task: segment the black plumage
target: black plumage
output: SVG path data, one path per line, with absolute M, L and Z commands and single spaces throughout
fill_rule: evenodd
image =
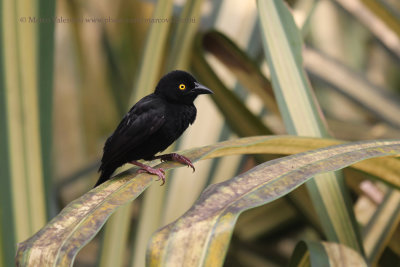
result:
M 172 160 L 180 162 L 194 168 L 190 160 L 183 156 L 174 153 L 158 156 L 154 155 L 164 150 L 174 142 L 187 128 L 191 124 L 195 121 L 197 110 L 193 103 L 197 96 L 201 94 L 210 94 L 212 91 L 199 83 L 192 75 L 184 71 L 177 70 L 169 73 L 162 77 L 155 89 L 154 93 L 144 97 L 136 103 L 124 117 L 114 132 L 107 140 L 105 144 L 100 169 L 101 175 L 95 186 L 95 187 L 108 180 L 117 168 L 128 162 L 141 167 L 141 172 L 146 172 L 158 175 L 161 180 L 165 183 L 165 173 L 163 169 L 155 169 L 136 161 L 140 159 L 151 160 L 158 158 L 162 160 Z

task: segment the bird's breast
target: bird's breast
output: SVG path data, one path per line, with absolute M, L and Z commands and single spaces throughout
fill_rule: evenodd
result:
M 177 105 L 167 110 L 166 119 L 166 123 L 163 125 L 166 126 L 166 134 L 170 136 L 175 140 L 187 129 L 189 125 L 193 123 L 196 117 L 196 108 L 192 105 Z

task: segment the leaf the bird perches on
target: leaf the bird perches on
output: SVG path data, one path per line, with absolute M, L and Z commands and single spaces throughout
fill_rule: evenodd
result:
M 379 179 L 400 188 L 400 167 L 397 159 L 372 159 L 357 163 L 363 159 L 400 154 L 400 140 L 388 141 L 368 141 L 344 144 L 337 140 L 284 136 L 258 136 L 227 141 L 204 147 L 183 151 L 182 154 L 195 161 L 236 154 L 278 153 L 283 154 L 306 152 L 263 163 L 245 173 L 227 181 L 208 187 L 189 211 L 174 223 L 163 228 L 152 237 L 147 261 L 152 267 L 159 264 L 170 266 L 192 262 L 199 264 L 215 263 L 222 264 L 232 231 L 238 215 L 243 211 L 266 203 L 285 195 L 317 173 L 335 170 L 354 164 L 354 168 L 370 173 Z M 67 206 L 51 221 L 31 238 L 19 244 L 16 258 L 18 266 L 71 266 L 78 251 L 93 238 L 112 213 L 119 207 L 136 198 L 155 180 L 153 176 L 145 173 L 137 174 L 133 168 L 87 193 Z M 166 169 L 180 167 L 178 162 L 165 162 L 157 165 Z M 379 166 L 392 166 L 385 171 Z M 317 147 L 326 147 L 318 150 L 306 151 Z M 167 251 L 162 249 L 168 247 Z

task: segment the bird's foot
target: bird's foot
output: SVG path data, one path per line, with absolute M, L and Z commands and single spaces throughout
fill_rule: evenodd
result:
M 172 153 L 168 154 L 160 155 L 153 158 L 158 159 L 159 159 L 162 161 L 173 161 L 178 162 L 184 164 L 193 169 L 193 172 L 195 172 L 195 168 L 190 159 L 182 155 L 180 155 L 176 153 Z
M 145 172 L 151 174 L 157 175 L 158 177 L 157 181 L 162 180 L 161 186 L 165 184 L 165 170 L 162 168 L 153 168 L 149 166 L 136 161 L 131 161 L 130 163 L 134 165 L 138 166 L 141 168 L 136 172 L 140 173 L 144 173 Z
M 146 173 L 144 172 L 151 174 L 157 175 L 158 177 L 157 181 L 162 180 L 161 186 L 165 184 L 165 173 L 164 169 L 160 168 L 158 168 L 156 169 L 148 166 L 147 168 L 142 168 L 137 171 L 139 173 Z

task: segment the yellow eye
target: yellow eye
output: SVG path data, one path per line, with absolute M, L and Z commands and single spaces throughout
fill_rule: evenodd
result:
M 186 88 L 185 84 L 180 84 L 179 87 L 180 90 L 185 90 Z

